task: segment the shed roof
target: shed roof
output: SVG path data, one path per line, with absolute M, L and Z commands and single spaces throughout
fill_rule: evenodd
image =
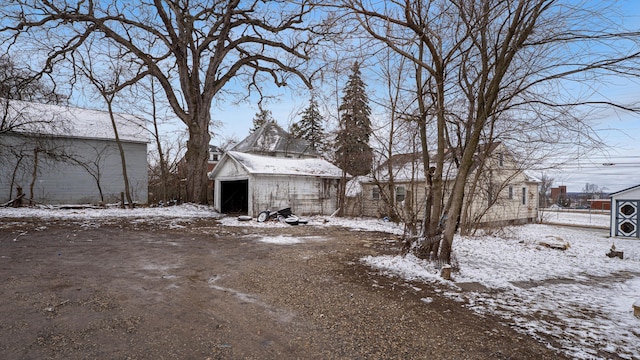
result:
M 94 110 L 14 100 L 1 99 L 4 103 L 0 112 L 3 116 L 6 108 L 7 118 L 14 123 L 12 127 L 8 128 L 8 132 L 27 134 L 33 134 L 63 137 L 114 140 L 115 136 L 109 113 L 105 111 Z M 145 120 L 134 115 L 114 113 L 119 138 L 124 141 L 147 143 L 148 139 Z
M 640 184 L 615 192 L 609 194 L 609 196 L 610 198 L 623 193 L 640 189 Z
M 309 176 L 329 178 L 341 178 L 343 171 L 336 166 L 323 159 L 317 158 L 287 158 L 267 156 L 243 153 L 235 151 L 227 151 L 222 159 L 229 158 L 242 166 L 250 174 L 278 175 L 301 176 Z M 208 176 L 214 179 L 221 166 L 217 166 Z

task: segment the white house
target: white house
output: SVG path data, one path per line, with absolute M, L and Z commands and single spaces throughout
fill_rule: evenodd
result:
M 337 209 L 337 194 L 338 182 L 342 175 L 342 170 L 320 157 L 305 140 L 293 137 L 274 122 L 268 122 L 237 144 L 232 150 L 225 153 L 218 164 L 209 174 L 209 178 L 214 181 L 214 208 L 221 213 L 236 213 L 254 216 L 267 209 L 275 210 L 291 206 L 293 212 L 299 215 L 332 214 Z
M 610 231 L 610 236 L 615 237 L 640 238 L 640 232 L 638 228 L 640 224 L 640 184 L 632 187 L 616 192 L 610 194 L 611 202 Z
M 524 172 L 504 144 L 497 142 L 491 145 L 486 156 L 483 149 L 476 157 L 476 162 L 465 191 L 465 204 L 460 221 L 464 223 L 479 224 L 495 224 L 528 223 L 536 221 L 538 213 L 538 180 Z M 390 216 L 391 211 L 401 214 L 409 212 L 418 218 L 422 217 L 425 204 L 425 174 L 420 153 L 396 155 L 379 167 L 374 176 L 360 177 L 354 191 L 348 192 L 347 214 L 354 216 L 368 216 L 377 217 Z M 447 160 L 445 164 L 445 191 L 450 193 L 453 180 L 458 172 L 454 161 Z
M 27 199 L 46 204 L 71 204 L 119 201 L 124 188 L 121 160 L 110 116 L 108 112 L 1 99 L 0 115 L 4 120 L 0 128 L 0 202 L 5 202 L 15 197 L 19 186 Z M 145 204 L 148 196 L 147 133 L 144 120 L 134 116 L 122 114 L 113 114 L 125 156 L 127 172 L 133 200 Z

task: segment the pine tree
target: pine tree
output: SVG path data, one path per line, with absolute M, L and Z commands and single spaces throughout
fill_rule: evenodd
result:
M 302 113 L 302 117 L 300 121 L 291 125 L 290 130 L 292 136 L 306 140 L 314 151 L 319 151 L 323 148 L 324 130 L 323 123 L 324 125 L 324 119 L 320 113 L 318 107 L 318 105 L 313 95 L 310 100 L 309 105 Z
M 372 131 L 370 116 L 371 110 L 368 104 L 368 97 L 366 93 L 366 84 L 361 80 L 360 64 L 356 61 L 351 69 L 352 73 L 349 77 L 339 109 L 340 115 L 340 122 L 336 140 L 336 159 L 339 166 L 348 173 L 355 176 L 364 175 L 370 172 L 373 160 L 373 151 L 369 145 L 369 141 Z
M 259 106 L 259 110 L 255 115 L 253 119 L 253 128 L 249 131 L 252 133 L 254 132 L 267 123 L 275 123 L 275 120 L 270 110 L 265 109 L 264 110 L 260 104 Z

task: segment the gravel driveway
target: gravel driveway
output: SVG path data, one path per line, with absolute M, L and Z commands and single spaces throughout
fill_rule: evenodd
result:
M 330 225 L 265 228 L 226 227 L 213 220 L 190 220 L 106 219 L 101 221 L 50 221 L 44 225 L 40 219 L 0 219 L 0 267 L 1 271 L 0 332 L 0 359 L 408 359 L 557 359 L 563 357 L 534 339 L 513 330 L 501 320 L 491 317 L 479 317 L 461 304 L 439 296 L 433 285 L 413 284 L 383 276 L 361 264 L 359 260 L 363 256 L 397 252 L 400 244 L 393 235 L 370 232 L 356 232 Z M 283 237 L 297 243 L 287 245 L 263 242 L 264 237 Z

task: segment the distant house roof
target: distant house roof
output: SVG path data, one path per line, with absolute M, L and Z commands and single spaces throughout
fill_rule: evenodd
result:
M 425 174 L 421 151 L 415 153 L 395 154 L 380 165 L 377 169 L 378 177 L 378 181 L 385 182 L 389 181 L 388 165 L 391 164 L 394 181 L 398 182 L 421 181 L 425 181 Z M 449 150 L 445 152 L 445 156 L 443 174 L 444 179 L 453 179 L 457 176 L 458 168 L 452 156 L 453 153 L 460 153 L 456 150 Z M 503 143 L 500 142 L 493 142 L 489 148 L 484 144 L 480 144 L 475 156 L 474 168 L 486 154 L 490 154 L 497 150 Z M 541 182 L 529 173 L 524 172 L 526 181 L 533 182 Z M 362 182 L 373 182 L 374 178 L 370 177 L 368 179 L 362 178 Z M 503 146 L 502 153 L 506 151 Z
M 217 146 L 213 145 L 209 145 L 209 152 L 212 153 L 223 153 L 223 150 Z
M 94 110 L 13 100 L 0 99 L 3 104 L 0 108 L 0 113 L 5 116 L 5 108 L 7 117 L 15 125 L 5 128 L 7 133 L 34 134 L 61 137 L 113 140 L 115 137 L 109 112 Z M 145 120 L 132 115 L 117 113 L 113 113 L 117 127 L 119 138 L 124 141 L 146 143 L 148 139 Z
M 310 176 L 330 178 L 341 178 L 342 174 L 342 170 L 325 160 L 318 158 L 289 158 L 266 156 L 243 153 L 235 151 L 227 151 L 222 160 L 223 162 L 226 158 L 230 159 L 241 165 L 249 174 L 278 175 L 301 176 Z M 218 166 L 209 174 L 209 178 L 213 179 L 222 166 Z
M 318 157 L 318 155 L 310 146 L 308 142 L 302 139 L 296 138 L 291 135 L 274 122 L 268 122 L 255 131 L 231 149 L 234 151 L 248 153 L 268 155 L 274 155 L 281 154 L 296 157 Z

